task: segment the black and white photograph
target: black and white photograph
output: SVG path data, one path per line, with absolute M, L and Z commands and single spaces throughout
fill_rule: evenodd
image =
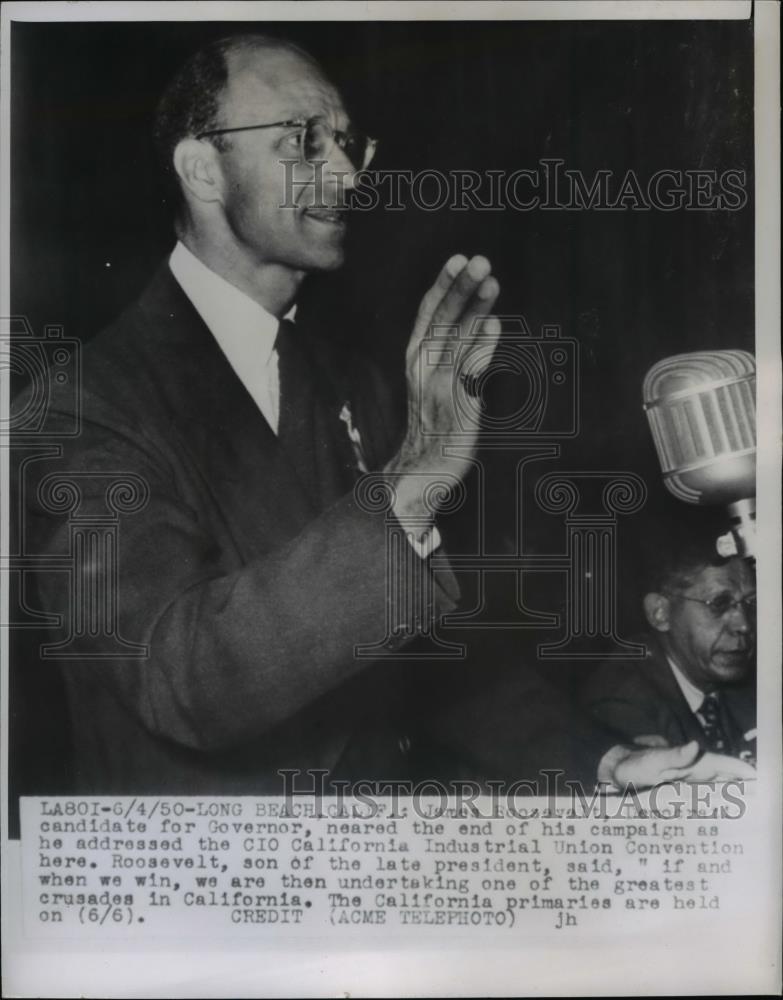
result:
M 778 6 L 774 1 L 709 3 L 267 4 L 4 4 L 2 32 L 2 554 L 4 977 L 8 996 L 616 995 L 773 993 L 780 988 L 780 467 Z

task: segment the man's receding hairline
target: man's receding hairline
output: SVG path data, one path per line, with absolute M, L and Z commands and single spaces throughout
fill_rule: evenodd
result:
M 316 59 L 308 52 L 295 43 L 282 38 L 258 34 L 249 33 L 225 37 L 219 43 L 225 60 L 227 73 L 230 69 L 229 60 L 237 55 L 245 52 L 266 51 L 288 52 L 297 56 L 316 70 L 321 77 L 327 79 L 325 72 Z
M 717 556 L 717 561 L 706 560 L 703 565 L 693 564 L 676 569 L 668 574 L 666 580 L 662 581 L 664 586 L 670 582 L 679 582 L 682 587 L 691 587 L 697 584 L 699 577 L 706 571 L 712 568 L 717 569 L 725 569 L 733 564 L 743 566 L 745 561 L 738 554 L 726 557 Z M 658 592 L 653 590 L 648 592 Z
M 246 66 L 237 66 L 238 57 L 245 53 L 288 53 L 297 57 L 305 64 L 314 71 L 315 75 L 329 87 L 336 90 L 335 86 L 317 60 L 309 53 L 293 42 L 260 34 L 247 34 L 228 37 L 221 41 L 225 47 L 221 47 L 226 73 L 226 79 L 221 91 L 221 103 L 225 100 L 234 75 L 237 71 L 258 69 L 260 67 Z M 267 80 L 262 62 L 260 66 L 262 78 L 271 85 L 275 82 L 272 78 Z

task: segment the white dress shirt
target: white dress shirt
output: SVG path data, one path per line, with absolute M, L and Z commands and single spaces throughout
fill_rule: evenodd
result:
M 701 708 L 705 698 L 705 694 L 693 684 L 676 664 L 671 657 L 667 655 L 667 659 L 676 680 L 691 710 L 694 714 L 698 713 Z
M 279 325 L 278 319 L 244 293 L 206 266 L 179 241 L 168 260 L 172 273 L 214 337 L 238 377 L 275 433 L 278 429 L 280 388 L 279 383 L 278 354 L 274 347 Z M 293 306 L 286 318 L 292 318 L 295 311 Z
M 706 695 L 695 686 L 684 674 L 671 658 L 667 656 L 668 661 L 677 682 L 692 712 L 695 714 L 702 725 L 704 724 L 699 713 L 703 705 Z M 743 734 L 743 739 L 749 741 L 756 739 L 757 733 L 756 728 L 752 728 Z
M 278 433 L 280 395 L 279 360 L 275 345 L 279 320 L 244 293 L 209 268 L 178 240 L 169 260 L 172 273 L 212 334 L 235 372 L 274 432 Z M 434 524 L 419 540 L 411 533 L 406 533 L 413 548 L 421 558 L 425 558 L 441 545 L 441 538 Z M 344 410 L 340 417 L 344 422 L 353 447 L 361 454 L 361 441 L 358 429 L 354 428 Z M 284 318 L 294 319 L 295 305 Z M 356 463 L 363 468 L 359 458 Z

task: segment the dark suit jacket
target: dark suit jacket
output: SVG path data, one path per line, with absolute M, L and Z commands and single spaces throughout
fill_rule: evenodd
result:
M 660 735 L 672 745 L 680 745 L 696 739 L 704 747 L 704 730 L 685 699 L 663 651 L 653 635 L 641 637 L 648 649 L 647 657 L 641 661 L 615 661 L 601 665 L 584 688 L 584 704 L 594 717 L 624 740 L 630 742 L 637 736 Z M 755 755 L 755 739 L 744 741 L 743 736 L 756 727 L 755 680 L 722 688 L 723 722 L 737 755 L 747 751 Z
M 99 793 L 216 793 L 280 791 L 277 767 L 326 768 L 339 775 L 342 759 L 366 778 L 395 777 L 399 768 L 394 672 L 396 665 L 374 665 L 353 655 L 354 645 L 382 641 L 387 631 L 387 515 L 359 509 L 350 491 L 325 511 L 313 506 L 275 436 L 165 264 L 138 303 L 83 350 L 82 434 L 66 445 L 63 458 L 26 465 L 21 486 L 28 504 L 27 551 L 69 554 L 69 519 L 42 502 L 38 489 L 50 473 L 71 474 L 82 495 L 78 516 L 97 516 L 106 512 L 104 473 L 139 476 L 150 493 L 141 511 L 120 516 L 117 573 L 119 632 L 124 640 L 149 647 L 147 658 L 105 658 L 105 639 L 82 635 L 63 664 L 76 756 L 76 791 Z M 333 395 L 335 422 L 343 400 L 352 399 L 355 420 L 377 468 L 391 455 L 400 429 L 383 383 L 369 371 L 359 373 L 351 363 L 332 364 L 333 353 L 312 342 L 322 380 Z M 67 616 L 71 590 L 66 573 L 42 572 L 37 579 L 40 606 Z M 72 418 L 69 393 L 56 390 L 49 413 L 49 429 Z M 454 605 L 443 588 L 436 584 L 432 618 Z
M 600 759 L 613 740 L 599 726 L 582 724 L 567 701 L 528 668 L 524 654 L 503 635 L 496 650 L 483 631 L 467 661 L 443 663 L 356 660 L 353 646 L 383 641 L 387 628 L 387 515 L 358 509 L 351 491 L 323 511 L 307 496 L 291 462 L 189 300 L 164 265 L 140 300 L 84 349 L 81 435 L 64 445 L 63 457 L 24 464 L 20 493 L 27 500 L 26 551 L 68 555 L 71 543 L 68 515 L 40 502 L 47 475 L 67 473 L 81 492 L 78 517 L 105 514 L 105 478 L 133 474 L 150 492 L 143 509 L 120 517 L 116 588 L 121 639 L 148 647 L 147 658 L 105 657 L 105 639 L 82 634 L 70 648 L 73 660 L 54 660 L 64 675 L 75 757 L 75 778 L 55 789 L 97 794 L 216 794 L 281 792 L 278 768 L 324 768 L 340 779 L 473 778 L 537 779 L 538 768 L 558 769 L 591 785 Z M 377 374 L 309 338 L 309 346 L 336 413 L 348 398 L 372 467 L 380 468 L 395 449 L 404 425 L 389 392 Z M 32 605 L 67 616 L 71 589 L 66 572 L 40 572 Z M 450 573 L 438 574 L 430 618 L 453 608 L 456 590 Z M 48 419 L 49 430 L 69 426 L 74 405 L 64 389 L 55 391 Z M 422 566 L 406 544 L 413 570 Z M 41 641 L 57 641 L 49 630 Z

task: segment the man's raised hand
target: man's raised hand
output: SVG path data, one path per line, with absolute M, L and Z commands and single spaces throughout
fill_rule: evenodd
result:
M 474 355 L 470 365 L 470 375 L 474 378 L 488 367 L 500 334 L 500 321 L 490 314 L 500 290 L 488 260 L 480 255 L 468 260 L 463 254 L 449 259 L 421 303 L 406 353 L 406 371 L 408 398 L 407 431 L 401 448 L 384 470 L 392 476 L 396 494 L 395 511 L 400 517 L 419 516 L 424 512 L 423 494 L 428 482 L 437 482 L 447 476 L 462 479 L 469 469 L 478 438 L 479 421 L 464 419 L 476 407 L 460 407 L 460 394 L 470 394 L 470 388 L 459 376 L 459 360 Z M 445 446 L 451 438 L 459 441 L 461 455 L 448 454 Z M 436 328 L 450 328 L 453 335 L 432 337 Z

